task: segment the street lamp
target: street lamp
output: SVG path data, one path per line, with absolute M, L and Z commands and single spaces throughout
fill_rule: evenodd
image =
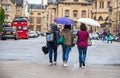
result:
M 111 29 L 112 21 L 111 19 L 112 15 L 112 9 L 113 11 L 112 6 L 109 6 L 109 21 L 110 31 L 111 33 Z
M 119 20 L 120 22 L 119 17 L 119 1 L 117 0 L 117 12 L 116 25 L 116 35 L 118 34 L 119 26 L 119 22 L 120 24 Z
M 1 7 L 2 7 L 2 0 L 0 1 L 1 5 L 0 3 Z

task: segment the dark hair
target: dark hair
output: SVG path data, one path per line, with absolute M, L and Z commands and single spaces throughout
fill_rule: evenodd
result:
M 57 29 L 57 25 L 53 25 L 52 27 L 51 25 L 51 30 L 54 31 L 58 30 Z
M 80 28 L 81 30 L 86 31 L 87 29 L 86 25 L 83 23 L 81 23 Z
M 66 25 L 65 24 L 64 29 L 70 29 L 71 31 L 71 25 Z

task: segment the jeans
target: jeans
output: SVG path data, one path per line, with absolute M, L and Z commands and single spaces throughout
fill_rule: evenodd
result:
M 71 49 L 71 46 L 69 45 L 62 45 L 63 55 L 62 54 L 63 62 L 67 62 L 69 57 L 69 53 Z
M 83 47 L 78 46 L 79 56 L 79 63 L 81 66 L 83 61 L 84 63 L 86 59 L 87 50 L 87 46 Z
M 48 46 L 49 56 L 49 62 L 52 63 L 53 62 L 52 57 L 54 52 L 54 62 L 58 61 L 57 60 L 57 46 Z

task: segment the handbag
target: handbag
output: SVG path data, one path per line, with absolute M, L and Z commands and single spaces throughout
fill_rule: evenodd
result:
M 57 42 L 57 44 L 62 45 L 64 44 L 64 36 L 60 36 L 60 37 Z
M 89 40 L 86 42 L 88 42 L 88 46 L 92 46 L 92 42 L 91 39 L 87 39 Z
M 43 45 L 42 50 L 44 54 L 48 54 L 48 47 L 46 46 L 44 46 Z

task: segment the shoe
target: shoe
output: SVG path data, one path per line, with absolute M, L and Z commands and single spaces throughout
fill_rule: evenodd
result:
M 49 66 L 52 66 L 53 64 L 54 63 L 49 63 Z
M 84 61 L 82 62 L 83 66 L 85 66 L 85 62 Z
M 82 65 L 79 65 L 79 67 L 82 67 Z
M 54 65 L 57 65 L 56 61 L 55 63 L 54 61 Z
M 65 63 L 62 65 L 66 67 L 69 65 Z

